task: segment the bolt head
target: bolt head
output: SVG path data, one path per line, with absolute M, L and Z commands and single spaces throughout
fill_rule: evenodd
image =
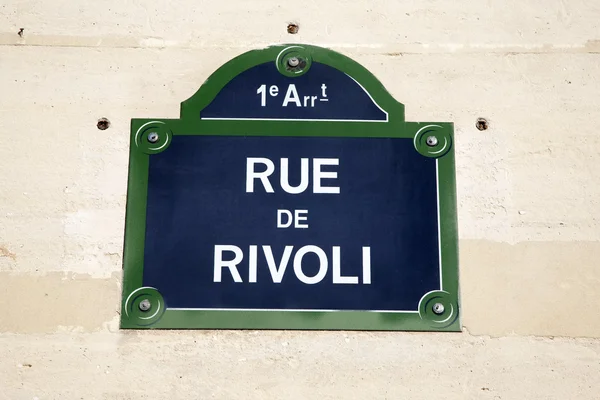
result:
M 298 66 L 300 62 L 298 58 L 296 57 L 290 57 L 287 62 L 289 66 L 293 68 Z
M 489 129 L 488 128 L 488 121 L 484 118 L 478 118 L 476 124 L 476 128 L 481 131 Z
M 299 27 L 297 24 L 293 23 L 289 23 L 287 27 L 287 32 L 290 34 L 294 34 L 298 33 L 299 29 Z
M 444 313 L 445 309 L 444 305 L 441 303 L 435 303 L 432 308 L 432 310 L 435 314 L 440 315 Z
M 434 136 L 430 136 L 426 138 L 426 144 L 431 147 L 433 147 L 437 145 L 438 143 L 438 139 Z
M 150 300 L 146 299 L 143 299 L 139 304 L 139 309 L 144 312 L 149 310 L 151 308 L 151 304 Z
M 159 138 L 159 137 L 158 133 L 154 132 L 150 132 L 147 136 L 147 138 L 148 142 L 153 143 L 154 143 L 158 142 Z

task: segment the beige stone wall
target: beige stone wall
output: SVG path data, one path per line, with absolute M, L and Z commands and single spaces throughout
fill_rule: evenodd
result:
M 595 130 L 600 121 L 600 3 L 582 0 L 428 1 L 186 1 L 4 1 L 0 8 L 0 399 L 122 399 L 162 398 L 269 399 L 408 398 L 539 399 L 598 398 L 600 360 L 600 315 L 600 136 Z M 291 42 L 322 45 L 347 54 L 371 70 L 406 108 L 407 121 L 454 121 L 456 136 L 462 318 L 465 330 L 462 334 L 428 334 L 321 332 L 118 332 L 118 319 L 130 118 L 178 118 L 179 103 L 191 96 L 214 69 L 238 54 L 274 43 Z M 477 117 L 487 118 L 491 128 L 480 132 L 474 127 Z M 113 125 L 103 132 L 95 128 L 99 117 L 107 117 Z M 286 33 L 287 22 L 299 23 L 298 35 Z

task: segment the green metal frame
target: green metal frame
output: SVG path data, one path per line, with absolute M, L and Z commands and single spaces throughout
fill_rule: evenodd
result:
M 180 119 L 132 119 L 124 251 L 123 297 L 121 319 L 121 329 L 162 328 L 191 329 L 310 329 L 444 331 L 460 331 L 459 302 L 455 166 L 452 123 L 434 123 L 406 122 L 404 118 L 404 105 L 396 101 L 369 71 L 348 57 L 325 48 L 305 45 L 282 45 L 248 52 L 231 60 L 214 72 L 192 97 L 181 103 Z M 424 293 L 418 309 L 410 312 L 331 311 L 272 311 L 174 310 L 166 308 L 158 288 L 142 288 L 149 158 L 154 154 L 166 150 L 173 138 L 182 135 L 268 136 L 373 137 L 413 139 L 417 152 L 437 159 L 441 257 L 441 275 L 443 284 L 439 291 Z M 266 62 L 285 62 L 289 57 L 298 55 L 314 62 L 322 63 L 341 70 L 359 82 L 372 97 L 388 114 L 388 122 L 297 121 L 219 120 L 200 120 L 199 114 L 229 81 L 247 69 Z M 159 133 L 161 140 L 153 144 L 141 139 L 148 130 Z M 139 304 L 143 299 L 151 299 L 152 309 L 140 312 Z M 436 302 L 444 305 L 444 312 L 438 315 L 431 309 Z M 432 135 L 438 139 L 438 146 L 428 146 L 425 142 Z

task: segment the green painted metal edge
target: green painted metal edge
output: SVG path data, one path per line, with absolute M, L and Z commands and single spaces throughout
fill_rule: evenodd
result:
M 358 63 L 343 55 L 328 49 L 306 45 L 280 45 L 245 53 L 229 61 L 212 74 L 192 97 L 181 103 L 180 119 L 132 119 L 123 264 L 123 294 L 121 312 L 121 329 L 270 329 L 456 331 L 461 331 L 459 303 L 457 209 L 456 194 L 453 124 L 448 122 L 405 122 L 404 117 L 404 105 L 396 101 L 370 72 Z M 180 135 L 270 136 L 380 137 L 413 139 L 416 148 L 423 156 L 437 158 L 441 255 L 442 265 L 441 272 L 442 290 L 423 294 L 418 310 L 411 312 L 337 311 L 333 312 L 273 311 L 169 310 L 157 289 L 142 287 L 149 159 L 152 155 L 165 150 L 174 137 Z M 384 123 L 328 121 L 300 121 L 200 120 L 199 114 L 231 79 L 247 69 L 266 62 L 274 62 L 280 54 L 291 46 L 300 48 L 303 55 L 310 57 L 312 61 L 328 65 L 346 73 L 360 83 L 380 106 L 389 113 L 389 121 Z M 160 132 L 162 140 L 154 145 L 138 140 L 149 129 Z M 153 307 L 144 313 L 138 309 L 141 299 L 151 299 Z M 439 145 L 432 147 L 425 145 L 425 138 L 434 135 L 438 140 Z M 445 311 L 439 315 L 432 312 L 432 303 L 442 303 Z

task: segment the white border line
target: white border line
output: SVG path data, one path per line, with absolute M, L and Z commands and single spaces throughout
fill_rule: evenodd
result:
M 169 307 L 168 310 L 183 311 L 267 311 L 271 312 L 275 311 L 288 312 L 366 312 L 389 313 L 419 313 L 419 310 L 344 310 L 322 309 L 284 309 L 286 308 L 278 309 L 263 309 L 241 308 L 173 308 Z
M 385 122 L 388 122 L 389 118 L 389 114 L 382 108 L 378 105 L 376 101 L 375 101 L 367 90 L 357 81 L 351 76 L 346 73 L 346 75 L 352 79 L 355 83 L 359 85 L 360 89 L 361 87 L 365 93 L 366 93 L 373 103 L 374 104 L 385 114 L 386 118 L 385 117 Z
M 438 159 L 436 159 L 436 189 L 437 205 L 437 209 L 438 241 L 439 268 L 440 290 L 444 291 L 443 290 L 442 264 L 442 256 L 441 233 L 441 229 L 440 206 L 440 195 L 439 172 L 439 168 Z
M 201 120 L 233 120 L 248 121 L 252 120 L 257 121 L 297 121 L 320 122 L 360 122 L 383 123 L 387 123 L 389 120 L 361 120 L 339 119 L 298 119 L 274 118 L 223 118 L 205 117 L 201 117 Z

